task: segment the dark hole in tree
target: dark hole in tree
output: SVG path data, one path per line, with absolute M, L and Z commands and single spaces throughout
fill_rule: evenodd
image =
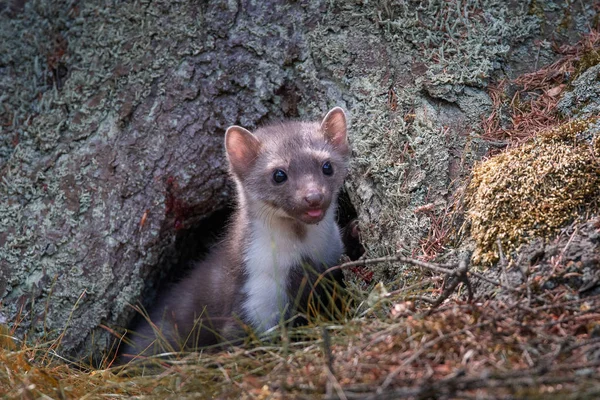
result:
M 214 212 L 191 227 L 177 231 L 177 235 L 174 248 L 162 256 L 162 261 L 157 266 L 157 270 L 162 271 L 155 275 L 155 283 L 147 286 L 142 297 L 142 305 L 150 315 L 153 308 L 160 296 L 167 292 L 173 284 L 183 279 L 190 271 L 194 265 L 194 261 L 200 261 L 225 233 L 225 228 L 234 209 L 228 207 Z M 142 324 L 144 318 L 143 314 L 136 313 L 129 324 L 130 328 L 134 329 Z
M 358 234 L 357 225 L 352 222 L 357 218 L 357 213 L 355 208 L 352 203 L 348 194 L 345 190 L 342 190 L 338 199 L 338 207 L 337 220 L 338 224 L 342 230 L 342 238 L 345 248 L 345 252 L 351 260 L 356 260 L 364 254 L 364 248 L 361 243 Z
M 352 203 L 348 194 L 345 190 L 342 190 L 338 197 L 337 224 L 343 229 L 348 223 L 357 217 L 357 213 Z
M 160 296 L 169 290 L 172 285 L 185 277 L 193 267 L 196 261 L 201 261 L 210 250 L 219 240 L 225 234 L 225 230 L 232 213 L 233 209 L 228 207 L 215 212 L 192 227 L 178 231 L 174 250 L 174 254 L 165 256 L 178 260 L 167 273 L 157 275 L 157 284 L 148 288 L 144 298 L 143 304 L 147 311 L 151 312 L 153 305 Z M 358 238 L 348 238 L 344 234 L 344 229 L 358 215 L 347 193 L 343 190 L 340 194 L 338 200 L 338 206 L 337 221 L 345 237 L 344 242 L 348 255 L 353 259 L 357 258 L 356 254 L 360 255 L 362 248 Z M 144 316 L 137 314 L 129 326 L 133 327 L 138 326 Z
M 195 261 L 201 261 L 215 244 L 221 239 L 226 232 L 226 228 L 233 210 L 232 208 L 228 207 L 214 212 L 209 216 L 188 229 L 182 229 L 178 231 L 175 244 L 175 251 L 177 255 L 178 262 L 172 267 L 166 280 L 167 284 L 179 281 L 187 275 L 193 266 Z
M 215 212 L 192 227 L 178 231 L 175 246 L 175 250 L 178 261 L 171 269 L 166 278 L 164 284 L 159 285 L 159 293 L 161 293 L 160 289 L 165 289 L 163 285 L 168 285 L 183 279 L 189 272 L 193 266 L 195 261 L 199 261 L 203 259 L 208 252 L 219 240 L 225 234 L 225 230 L 234 209 L 229 207 Z M 340 194 L 338 200 L 338 207 L 337 220 L 338 224 L 342 229 L 351 221 L 357 217 L 356 211 L 350 200 L 348 195 L 344 189 Z

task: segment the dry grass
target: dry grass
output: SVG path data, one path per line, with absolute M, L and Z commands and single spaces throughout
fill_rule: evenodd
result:
M 565 284 L 550 290 L 541 290 L 537 283 L 542 277 L 534 273 L 526 283 L 511 288 L 473 272 L 466 273 L 472 284 L 481 278 L 493 283 L 499 293 L 510 293 L 510 301 L 498 300 L 503 296 L 475 298 L 470 304 L 460 299 L 464 287 L 458 285 L 458 294 L 432 310 L 421 298 L 424 292 L 440 293 L 439 280 L 433 279 L 388 293 L 384 290 L 377 296 L 370 296 L 369 304 L 357 304 L 355 317 L 342 324 L 320 323 L 292 330 L 280 329 L 273 339 L 261 342 L 254 339 L 245 345 L 214 353 L 180 353 L 168 358 L 147 359 L 144 365 L 132 364 L 122 367 L 95 369 L 61 360 L 49 344 L 32 347 L 15 344 L 4 331 L 3 347 L 0 351 L 0 395 L 9 398 L 121 398 L 134 396 L 148 398 L 212 397 L 227 398 L 380 398 L 496 398 L 504 396 L 522 398 L 566 398 L 577 393 L 578 398 L 592 398 L 599 393 L 600 351 L 600 295 L 581 298 Z

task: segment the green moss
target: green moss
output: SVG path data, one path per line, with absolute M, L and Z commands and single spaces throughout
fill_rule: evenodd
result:
M 571 2 L 567 1 L 568 4 L 564 7 L 563 11 L 563 15 L 561 20 L 558 25 L 557 30 L 558 31 L 565 31 L 569 29 L 573 22 L 573 17 L 571 11 L 571 6 L 572 8 Z
M 482 162 L 474 168 L 471 181 L 467 190 L 467 215 L 471 225 L 471 233 L 477 246 L 474 256 L 474 262 L 488 264 L 496 261 L 499 257 L 497 242 L 499 240 L 505 253 L 509 254 L 523 244 L 536 237 L 550 238 L 562 227 L 579 216 L 583 210 L 588 209 L 600 199 L 600 170 L 597 165 L 600 149 L 595 119 L 573 121 L 539 135 L 529 142 Z
M 600 51 L 597 47 L 586 51 L 580 56 L 575 66 L 575 70 L 571 80 L 573 81 L 590 68 L 596 65 L 600 64 Z
M 535 16 L 543 20 L 545 16 L 544 17 L 544 12 L 543 7 L 539 4 L 537 0 L 531 0 L 529 3 L 528 12 L 527 10 L 528 15 Z

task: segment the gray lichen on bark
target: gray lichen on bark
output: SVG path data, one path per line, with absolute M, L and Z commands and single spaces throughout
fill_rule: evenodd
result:
M 558 107 L 562 114 L 570 118 L 576 117 L 581 118 L 586 118 L 598 116 L 600 112 L 600 86 L 599 82 L 600 72 L 600 65 L 595 65 L 582 73 L 572 84 L 572 90 L 566 92 L 558 104 Z
M 378 256 L 392 254 L 401 249 L 410 253 L 417 251 L 431 224 L 431 216 L 414 214 L 414 208 L 432 202 L 437 213 L 442 213 L 449 199 L 450 183 L 460 172 L 462 155 L 470 136 L 476 132 L 482 114 L 490 109 L 491 101 L 484 89 L 492 72 L 498 67 L 512 45 L 520 42 L 535 30 L 538 21 L 521 7 L 510 7 L 504 2 L 491 1 L 467 3 L 456 9 L 450 3 L 433 1 L 426 4 L 415 2 L 382 2 L 376 7 L 362 7 L 346 2 L 334 3 L 326 24 L 310 34 L 312 55 L 323 76 L 339 78 L 347 85 L 342 97 L 351 111 L 354 154 L 352 176 L 347 185 L 361 220 L 368 256 Z M 389 279 L 400 274 L 402 267 L 388 265 L 376 271 L 379 278 Z
M 27 96 L 8 97 L 4 105 L 12 114 L 13 122 L 2 134 L 18 138 L 18 144 L 8 141 L 3 162 L 0 242 L 2 315 L 9 321 L 19 320 L 19 333 L 29 332 L 30 337 L 54 338 L 63 331 L 62 352 L 84 354 L 105 349 L 109 335 L 98 326 L 112 326 L 124 325 L 131 314 L 126 305 L 138 301 L 145 283 L 158 275 L 157 266 L 171 264 L 172 248 L 176 227 L 196 222 L 229 199 L 221 136 L 228 124 L 239 123 L 251 128 L 268 115 L 275 118 L 284 116 L 275 103 L 276 92 L 285 86 L 290 67 L 302 55 L 294 25 L 300 26 L 300 10 L 287 14 L 288 4 L 275 4 L 274 14 L 259 8 L 242 11 L 238 3 L 200 5 L 174 2 L 72 5 L 68 2 L 28 1 L 23 13 L 9 19 L 10 24 L 3 32 L 3 66 L 14 83 L 3 81 L 14 93 L 27 92 Z M 33 71 L 40 62 L 64 50 L 64 56 L 56 56 L 69 72 L 60 83 L 52 71 L 21 74 L 22 69 Z M 41 29 L 63 39 L 66 47 L 36 46 Z M 288 14 L 288 25 L 283 30 L 274 16 Z M 265 42 L 278 51 L 265 52 Z M 242 12 L 247 19 L 243 24 L 238 21 Z M 21 45 L 31 52 L 18 53 Z M 19 36 L 24 44 L 14 43 Z

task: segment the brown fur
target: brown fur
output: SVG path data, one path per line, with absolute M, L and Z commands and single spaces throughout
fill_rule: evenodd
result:
M 191 274 L 173 287 L 158 303 L 150 317 L 163 341 L 156 342 L 155 330 L 147 322 L 138 328 L 123 352 L 131 354 L 157 354 L 167 343 L 175 350 L 208 346 L 224 340 L 232 340 L 242 336 L 248 324 L 253 321 L 242 308 L 248 294 L 242 290 L 251 272 L 245 264 L 245 257 L 249 257 L 250 242 L 254 234 L 252 221 L 276 225 L 285 232 L 292 232 L 299 245 L 306 241 L 309 227 L 319 223 L 318 218 L 306 213 L 316 207 L 307 203 L 306 194 L 317 191 L 322 194 L 322 201 L 318 207 L 323 210 L 323 218 L 336 199 L 346 173 L 349 154 L 344 113 L 340 108 L 334 108 L 321 123 L 291 122 L 270 125 L 251 133 L 243 128 L 235 126 L 228 129 L 225 141 L 230 168 L 238 190 L 238 205 L 223 241 L 215 247 L 204 261 L 196 263 Z M 306 257 L 296 266 L 290 266 L 287 287 L 291 301 L 306 303 L 310 294 L 310 284 L 315 282 L 317 274 L 336 262 L 342 251 L 338 228 L 332 228 L 336 236 L 332 243 L 339 245 L 340 251 Z M 285 169 L 288 179 L 284 184 L 274 184 L 272 177 L 274 169 Z M 321 167 L 326 160 L 333 164 L 333 173 L 325 176 Z M 326 224 L 334 223 L 329 215 Z M 287 310 L 296 309 L 295 304 Z

